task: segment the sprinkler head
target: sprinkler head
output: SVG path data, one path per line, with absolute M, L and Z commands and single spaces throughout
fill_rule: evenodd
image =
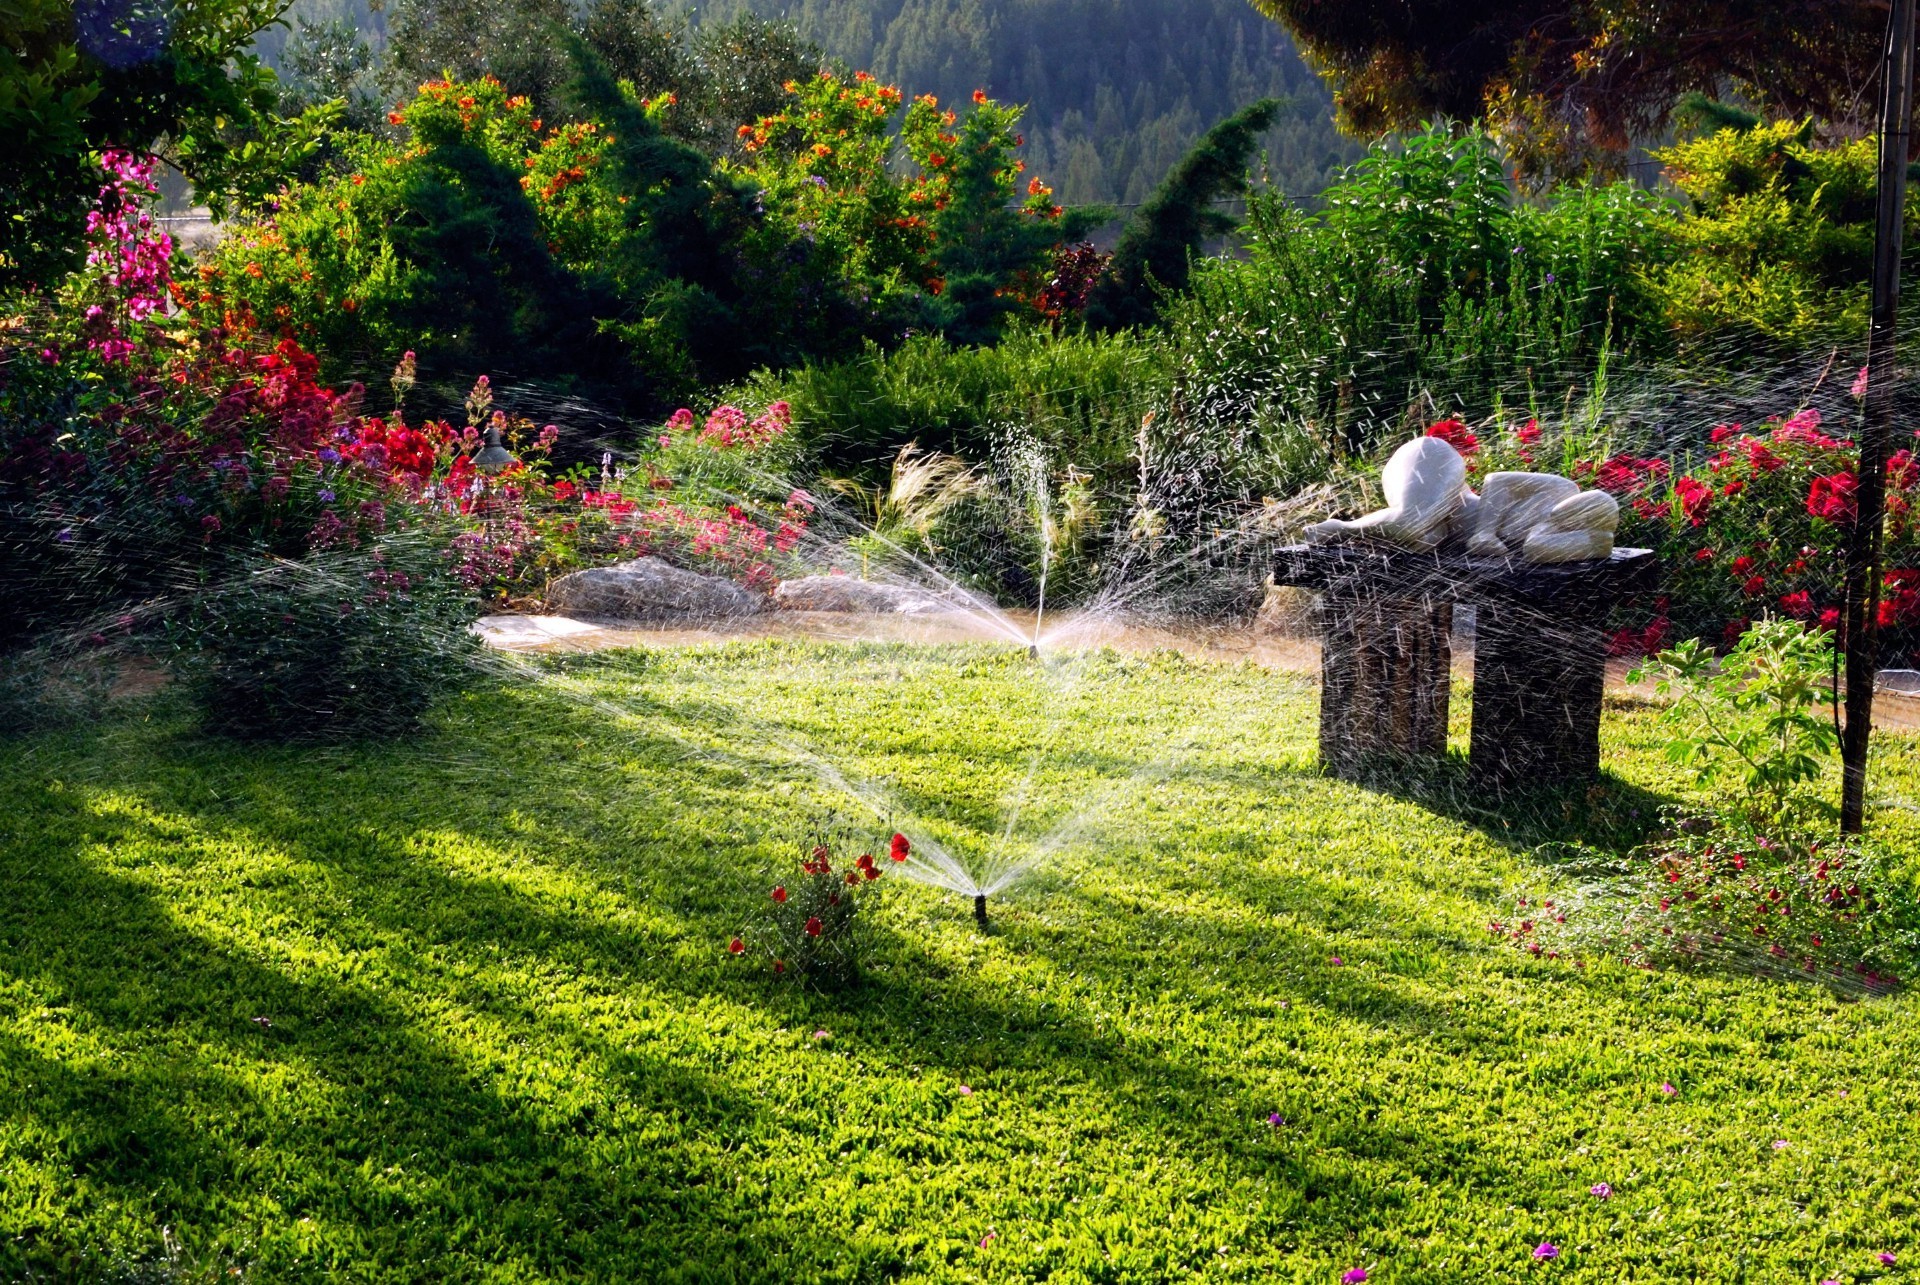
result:
M 974 895 L 974 916 L 978 924 L 983 928 L 988 925 L 987 904 L 987 896 L 983 893 Z
M 1038 660 L 1040 656 L 1039 648 L 1036 642 L 1029 645 L 1029 655 L 1031 659 Z

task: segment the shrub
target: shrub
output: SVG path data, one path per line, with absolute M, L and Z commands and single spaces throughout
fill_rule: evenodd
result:
M 1908 968 L 1920 939 L 1920 919 L 1887 855 L 1841 838 L 1831 827 L 1836 813 L 1820 786 L 1838 739 L 1828 708 L 1835 660 L 1831 635 L 1791 620 L 1767 619 L 1748 628 L 1722 659 L 1692 640 L 1663 653 L 1634 674 L 1655 676 L 1659 693 L 1676 697 L 1662 717 L 1673 731 L 1667 756 L 1692 769 L 1699 784 L 1727 801 L 1712 808 L 1675 816 L 1668 832 L 1638 853 L 1647 888 L 1624 925 L 1630 957 L 1710 954 L 1715 947 L 1732 948 L 1813 972 L 1848 962 L 1872 984 L 1893 983 L 1892 967 Z
M 1731 337 L 1763 352 L 1799 346 L 1826 337 L 1859 338 L 1866 330 L 1877 179 L 1877 143 L 1869 138 L 1816 147 L 1811 124 L 1783 121 L 1744 128 L 1726 128 L 1657 152 L 1670 178 L 1691 200 L 1692 216 L 1675 224 L 1675 234 L 1683 253 L 1670 264 L 1651 266 L 1646 274 L 1655 301 L 1668 323 L 1684 338 Z M 1906 218 L 1909 245 L 1920 224 L 1920 199 L 1910 200 Z
M 876 858 L 872 847 L 834 869 L 834 854 L 825 834 L 806 845 L 800 862 L 801 875 L 773 886 L 757 930 L 750 929 L 729 943 L 730 952 L 740 957 L 748 951 L 747 937 L 759 940 L 758 951 L 767 955 L 775 974 L 791 975 L 817 985 L 846 984 L 858 979 L 863 911 L 870 916 L 879 891 L 871 886 L 882 876 L 885 862 L 905 862 L 911 846 L 903 834 L 893 834 L 883 857 Z
M 418 528 L 315 549 L 304 559 L 243 560 L 225 568 L 179 620 L 168 627 L 174 662 L 212 731 L 245 739 L 314 740 L 412 731 L 434 699 L 463 685 L 480 642 L 468 629 L 477 614 L 473 594 L 448 571 L 445 534 Z
M 1193 276 L 1190 296 L 1167 310 L 1186 404 L 1208 422 L 1251 424 L 1256 434 L 1279 433 L 1286 424 L 1303 424 L 1329 454 L 1363 455 L 1397 428 L 1410 403 L 1478 418 L 1506 399 L 1525 401 L 1531 391 L 1589 377 L 1610 354 L 1658 349 L 1662 332 L 1645 305 L 1636 266 L 1667 254 L 1673 212 L 1659 199 L 1627 184 L 1562 188 L 1534 207 L 1514 203 L 1494 144 L 1476 130 L 1457 136 L 1439 124 L 1396 147 L 1382 143 L 1325 192 L 1323 211 L 1307 215 L 1273 193 L 1250 201 L 1246 260 L 1210 259 Z

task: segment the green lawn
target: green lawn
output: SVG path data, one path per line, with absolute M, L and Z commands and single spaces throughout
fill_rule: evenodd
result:
M 1682 785 L 1659 756 L 1646 710 L 1610 711 L 1606 787 L 1500 820 L 1453 804 L 1453 770 L 1397 791 L 1361 789 L 1314 774 L 1314 687 L 1295 675 L 1166 659 L 1085 659 L 1045 678 L 1009 650 L 780 644 L 613 656 L 541 682 L 503 682 L 451 703 L 415 743 L 354 751 L 241 748 L 204 741 L 162 696 L 85 729 L 0 745 L 0 1278 L 342 1280 L 347 1281 L 1332 1281 L 1362 1265 L 1373 1282 L 1898 1280 L 1920 1268 L 1920 1023 L 1909 995 L 1859 1001 L 1801 982 L 1530 959 L 1485 931 L 1523 895 L 1581 899 L 1546 839 L 1625 844 Z M 960 898 L 889 880 L 863 986 L 811 994 L 726 951 L 831 793 L 796 745 L 886 792 L 922 832 L 964 851 L 1030 853 L 1049 830 L 1066 837 L 979 934 Z M 1920 851 L 1920 745 L 1888 737 L 1876 762 L 1887 835 Z M 1037 750 L 1041 764 L 1011 840 L 997 837 Z

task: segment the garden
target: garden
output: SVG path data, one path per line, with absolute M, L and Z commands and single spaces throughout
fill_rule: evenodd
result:
M 0 205 L 0 1280 L 1347 1281 L 1898 1281 L 1914 1259 L 1912 978 L 1920 968 L 1920 396 L 1867 353 L 1879 140 L 1762 83 L 1717 98 L 1661 86 L 1651 178 L 1521 100 L 1521 64 L 1490 78 L 1476 121 L 1412 81 L 1402 119 L 1286 4 L 1275 13 L 1337 81 L 1365 153 L 1309 198 L 1263 183 L 1254 158 L 1289 104 L 1261 99 L 1206 129 L 1135 208 L 1067 206 L 1027 163 L 1025 110 L 984 90 L 950 103 L 831 61 L 784 26 L 744 17 L 714 37 L 596 4 L 477 65 L 416 78 L 424 28 L 330 82 L 258 60 L 272 5 L 216 0 L 165 24 L 92 27 L 44 4 L 1 15 L 0 116 L 28 185 Z M 1842 815 L 1850 658 L 1877 671 L 1863 827 Z M 189 251 L 160 211 L 180 183 L 218 217 L 218 236 Z M 1894 424 L 1882 471 L 1862 465 L 1874 417 Z M 1870 574 L 1849 573 L 1869 519 L 1879 534 Z

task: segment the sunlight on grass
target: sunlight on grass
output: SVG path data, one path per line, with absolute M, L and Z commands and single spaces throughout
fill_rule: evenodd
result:
M 1920 1117 L 1919 1041 L 1906 995 L 1860 1002 L 1796 981 L 1529 958 L 1484 930 L 1516 897 L 1567 892 L 1546 840 L 1623 844 L 1684 790 L 1642 709 L 1610 709 L 1606 787 L 1493 818 L 1452 799 L 1445 782 L 1374 791 L 1313 774 L 1314 690 L 1297 676 L 1164 658 L 1089 657 L 1049 677 L 1005 649 L 752 644 L 574 662 L 560 684 L 492 688 L 453 701 L 419 742 L 344 750 L 238 749 L 197 737 L 162 700 L 96 728 L 0 746 L 0 1274 L 128 1280 L 168 1226 L 202 1258 L 270 1280 L 786 1280 L 1330 1281 L 1361 1263 L 1385 1281 L 1517 1280 L 1541 1239 L 1562 1247 L 1553 1272 L 1579 1281 L 1867 1278 L 1879 1250 L 1905 1251 L 1915 1212 L 1906 1136 Z M 1024 790 L 1016 846 L 1066 827 L 1047 859 L 996 902 L 994 932 L 977 933 L 961 898 L 890 878 L 859 987 L 812 994 L 725 952 L 833 796 L 800 748 L 825 757 L 969 851 L 990 852 Z M 1885 794 L 1920 795 L 1914 742 L 1890 737 L 1875 764 Z M 1882 822 L 1892 842 L 1920 835 L 1897 807 Z

